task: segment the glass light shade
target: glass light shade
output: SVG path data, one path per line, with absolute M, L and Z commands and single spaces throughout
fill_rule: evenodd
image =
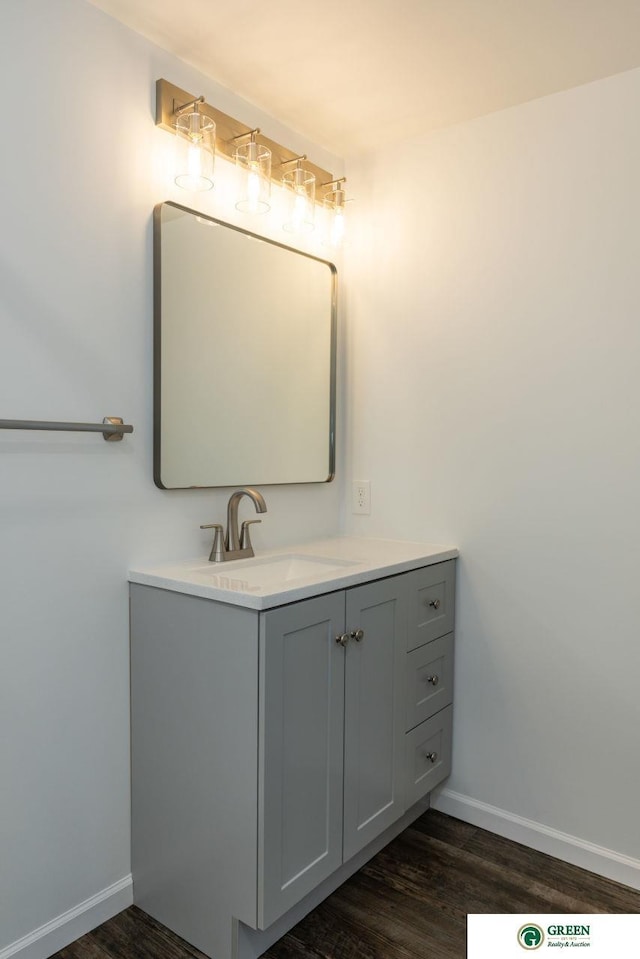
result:
M 234 155 L 237 168 L 240 174 L 240 183 L 239 196 L 236 207 L 239 211 L 254 214 L 264 213 L 270 211 L 271 171 L 271 151 L 265 146 L 256 142 L 252 135 L 251 141 L 236 148 Z
M 315 175 L 298 165 L 296 169 L 288 172 L 283 176 L 283 186 L 289 195 L 288 213 L 284 226 L 285 231 L 295 233 L 307 233 L 313 230 L 314 224 L 315 185 L 316 181 Z
M 333 247 L 337 247 L 341 245 L 344 239 L 346 219 L 345 215 L 346 209 L 346 194 L 340 184 L 324 198 L 323 205 L 327 221 L 327 229 L 326 242 Z
M 213 188 L 213 175 L 215 144 L 215 122 L 195 109 L 194 111 L 179 116 L 176 122 L 177 139 L 184 148 L 180 155 L 179 168 L 174 182 L 180 187 L 190 191 L 203 191 Z

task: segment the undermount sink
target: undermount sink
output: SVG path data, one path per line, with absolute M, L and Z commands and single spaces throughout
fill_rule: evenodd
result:
M 269 557 L 218 564 L 211 563 L 197 567 L 192 571 L 208 576 L 213 583 L 227 588 L 241 590 L 270 590 L 289 585 L 293 582 L 327 575 L 358 564 L 351 561 L 328 557 L 320 557 L 293 553 Z

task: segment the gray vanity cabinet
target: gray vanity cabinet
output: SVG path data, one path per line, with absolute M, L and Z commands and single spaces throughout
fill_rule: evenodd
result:
M 253 959 L 426 808 L 422 800 L 450 770 L 452 678 L 451 668 L 455 561 L 448 561 L 261 611 L 143 584 L 131 584 L 132 824 L 132 867 L 135 903 L 214 959 Z
M 260 659 L 259 892 L 258 927 L 265 928 L 387 828 L 404 813 L 404 670 L 407 603 L 407 579 L 399 576 L 268 611 L 261 616 Z

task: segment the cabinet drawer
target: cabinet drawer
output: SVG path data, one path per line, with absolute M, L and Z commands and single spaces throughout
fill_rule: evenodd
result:
M 407 772 L 406 791 L 407 808 L 416 802 L 430 791 L 450 774 L 451 765 L 452 717 L 452 706 L 448 706 L 405 735 L 406 752 L 406 768 Z
M 452 702 L 453 666 L 453 634 L 449 634 L 408 653 L 406 657 L 406 730 L 412 729 Z
M 410 603 L 408 637 L 408 650 L 412 650 L 452 631 L 454 624 L 455 590 L 455 560 L 451 560 L 425 568 L 416 570 L 408 574 L 409 579 Z

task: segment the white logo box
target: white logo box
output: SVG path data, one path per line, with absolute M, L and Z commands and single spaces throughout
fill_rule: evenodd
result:
M 590 959 L 640 959 L 640 914 L 532 914 L 471 914 L 467 916 L 467 959 L 524 959 L 528 955 L 535 957 L 577 959 L 581 955 Z

